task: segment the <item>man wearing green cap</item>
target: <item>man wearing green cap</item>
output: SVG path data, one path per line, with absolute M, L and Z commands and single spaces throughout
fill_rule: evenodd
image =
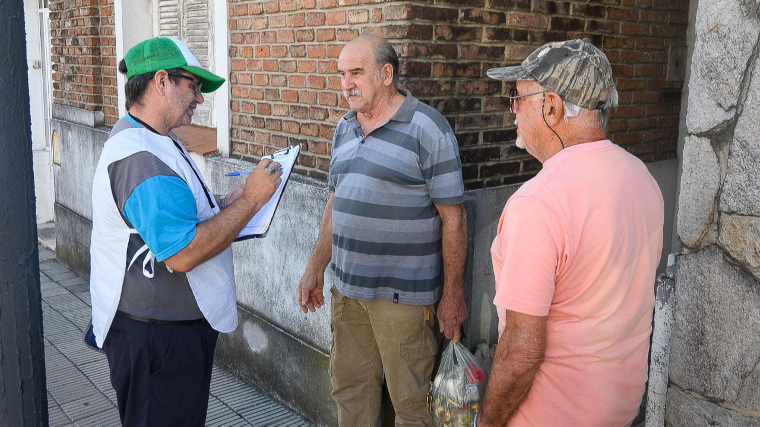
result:
M 231 332 L 237 325 L 234 275 L 230 245 L 244 226 L 269 199 L 281 181 L 277 163 L 262 160 L 244 184 L 225 197 L 219 198 L 211 194 L 197 168 L 172 130 L 190 124 L 196 106 L 204 101 L 202 93 L 214 92 L 225 80 L 205 70 L 183 42 L 168 38 L 152 38 L 131 48 L 119 65 L 119 70 L 127 76 L 126 103 L 129 113 L 116 123 L 104 147 L 95 173 L 92 192 L 93 226 L 91 245 L 91 273 L 92 329 L 96 344 L 107 354 L 111 381 L 115 390 L 122 424 L 130 426 L 165 425 L 201 426 L 205 423 L 213 358 L 218 332 Z
M 518 66 L 487 70 L 490 77 L 516 83 L 509 93 L 510 109 L 517 119 L 517 144 L 543 163 L 543 169 L 510 197 L 503 211 L 491 250 L 496 284 L 495 303 L 499 319 L 499 340 L 482 408 L 475 422 L 479 426 L 503 426 L 552 425 L 575 426 L 628 425 L 635 419 L 647 379 L 647 360 L 653 308 L 655 275 L 663 244 L 663 200 L 657 184 L 641 161 L 606 139 L 605 125 L 611 107 L 618 102 L 610 64 L 603 52 L 584 39 L 549 43 L 534 51 Z

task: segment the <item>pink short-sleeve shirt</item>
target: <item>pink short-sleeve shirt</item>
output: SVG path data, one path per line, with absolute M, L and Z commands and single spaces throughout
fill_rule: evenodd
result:
M 636 416 L 647 377 L 647 359 L 654 301 L 655 276 L 662 249 L 664 205 L 659 187 L 642 162 L 611 142 L 606 140 L 576 145 L 563 150 L 545 162 L 540 173 L 521 187 L 506 203 L 491 250 L 496 283 L 495 303 L 499 317 L 499 337 L 504 330 L 506 310 L 546 317 L 547 341 L 545 356 L 528 395 L 510 422 L 510 426 L 577 425 L 590 426 L 625 425 Z

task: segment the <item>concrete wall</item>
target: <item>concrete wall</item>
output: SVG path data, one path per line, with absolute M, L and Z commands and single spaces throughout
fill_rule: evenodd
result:
M 234 332 L 220 336 L 216 355 L 219 362 L 318 424 L 335 425 L 336 413 L 330 395 L 328 368 L 330 341 L 330 308 L 329 289 L 325 289 L 326 303 L 317 313 L 302 314 L 296 299 L 296 287 L 316 241 L 321 215 L 329 194 L 324 183 L 296 175 L 290 180 L 267 237 L 233 243 L 240 324 Z M 91 208 L 90 203 L 91 181 L 108 129 L 95 126 L 102 117 L 94 116 L 92 112 L 57 106 L 53 127 L 61 136 L 61 165 L 55 169 L 56 181 L 57 246 L 59 259 L 82 274 L 88 275 Z M 468 214 L 469 246 L 465 288 L 470 317 L 465 324 L 466 344 L 471 346 L 480 340 L 495 344 L 497 337 L 497 322 L 491 301 L 494 295 L 490 248 L 504 204 L 519 185 L 467 191 L 465 202 Z M 244 179 L 224 177 L 224 173 L 252 168 L 249 162 L 216 156 L 204 158 L 192 155 L 213 192 L 226 194 Z M 669 211 L 665 218 L 671 218 L 675 199 L 676 162 L 672 160 L 647 164 L 660 185 Z M 669 253 L 672 225 L 670 220 L 666 225 L 664 254 Z M 326 287 L 332 286 L 329 271 L 326 277 Z
M 760 425 L 760 268 L 760 178 L 757 172 L 760 165 L 760 152 L 757 133 L 760 126 L 760 4 L 754 1 L 702 0 L 693 2 L 689 38 L 693 45 L 687 84 L 686 113 L 683 135 L 677 230 L 682 246 L 676 279 L 676 299 L 670 360 L 670 386 L 667 398 L 666 421 L 675 426 L 708 425 Z
M 89 266 L 90 260 L 89 251 L 92 213 L 91 198 L 92 179 L 104 143 L 111 129 L 103 127 L 103 113 L 56 104 L 53 107 L 53 119 L 51 123 L 53 138 L 59 141 L 60 164 L 54 164 L 53 171 L 55 182 L 56 252 L 58 259 L 79 274 L 89 278 Z

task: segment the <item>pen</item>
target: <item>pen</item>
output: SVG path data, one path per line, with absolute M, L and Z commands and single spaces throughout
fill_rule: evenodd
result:
M 226 173 L 225 176 L 229 177 L 238 176 L 247 175 L 251 173 L 251 171 L 245 171 L 243 172 L 236 172 Z M 284 168 L 280 167 L 275 170 L 276 171 L 274 172 L 279 171 L 283 169 Z

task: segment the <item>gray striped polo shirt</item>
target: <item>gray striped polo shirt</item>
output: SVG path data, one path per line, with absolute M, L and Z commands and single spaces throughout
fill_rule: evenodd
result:
M 332 248 L 332 263 L 337 289 L 348 297 L 367 301 L 377 299 L 396 300 L 400 303 L 418 305 L 433 304 L 439 297 L 443 281 L 441 220 L 435 205 L 454 205 L 464 201 L 464 189 L 457 141 L 449 124 L 437 110 L 419 101 L 407 90 L 399 90 L 407 97 L 401 107 L 388 121 L 365 136 L 353 110 L 347 113 L 338 123 L 334 134 L 328 188 L 334 192 Z

